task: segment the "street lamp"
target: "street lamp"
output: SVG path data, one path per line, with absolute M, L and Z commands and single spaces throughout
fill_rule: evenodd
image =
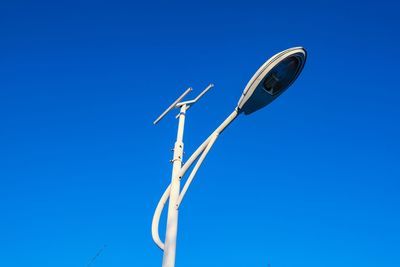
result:
M 176 243 L 178 220 L 178 213 L 179 207 L 194 177 L 209 151 L 222 131 L 241 113 L 248 115 L 262 108 L 270 103 L 284 92 L 296 79 L 304 67 L 307 55 L 305 49 L 301 47 L 295 47 L 283 51 L 275 55 L 264 63 L 257 71 L 250 80 L 244 90 L 235 109 L 224 121 L 197 149 L 189 158 L 186 163 L 182 166 L 183 146 L 183 134 L 186 111 L 192 106 L 206 93 L 214 86 L 211 84 L 201 93 L 195 99 L 188 101 L 181 101 L 192 89 L 188 89 L 161 114 L 153 123 L 156 124 L 170 111 L 175 108 L 179 108 L 181 112 L 176 116 L 179 118 L 177 138 L 174 147 L 173 159 L 171 161 L 173 165 L 171 182 L 160 199 L 155 211 L 152 222 L 152 238 L 159 248 L 164 251 L 162 267 L 172 267 L 175 265 Z M 158 229 L 159 222 L 162 211 L 168 199 L 169 200 L 165 244 L 160 240 Z M 180 184 L 181 180 L 187 171 L 193 164 L 197 160 L 181 191 Z

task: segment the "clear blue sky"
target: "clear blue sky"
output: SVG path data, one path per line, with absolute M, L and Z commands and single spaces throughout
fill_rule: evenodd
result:
M 225 131 L 210 153 L 192 185 L 180 210 L 177 263 L 181 267 L 228 266 L 315 267 L 400 266 L 400 190 L 399 61 L 400 34 L 399 5 L 394 1 L 225 1 L 170 1 L 141 3 L 130 1 L 1 1 L 0 6 L 0 267 L 84 267 L 103 245 L 108 245 L 92 266 L 98 267 L 135 266 L 161 266 L 162 252 L 151 242 L 150 227 L 153 211 L 170 178 L 171 166 L 169 162 L 177 126 L 172 114 L 155 127 L 151 123 L 164 108 L 189 86 L 194 87 L 193 97 L 211 81 L 216 87 L 189 112 L 184 140 L 187 157 L 232 110 L 249 78 L 264 61 L 277 52 L 293 46 L 304 46 L 310 55 L 303 73 L 292 87 L 268 107 L 248 117 L 242 116 Z

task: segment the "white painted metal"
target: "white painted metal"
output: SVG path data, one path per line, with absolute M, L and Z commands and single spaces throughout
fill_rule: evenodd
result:
M 172 185 L 168 185 L 167 189 L 166 189 L 161 198 L 157 206 L 153 216 L 152 223 L 152 236 L 153 240 L 156 244 L 161 250 L 164 250 L 164 244 L 161 240 L 159 236 L 159 222 L 161 214 L 166 203 L 169 197 L 171 186 Z
M 175 143 L 173 157 L 173 167 L 170 190 L 167 220 L 166 233 L 166 238 L 164 248 L 164 253 L 162 267 L 174 267 L 175 263 L 176 247 L 176 243 L 178 224 L 178 213 L 177 202 L 179 197 L 180 189 L 180 180 L 177 174 L 181 171 L 183 152 L 183 138 L 185 118 L 185 114 L 187 106 L 183 105 L 180 109 L 180 112 L 178 128 L 177 139 Z
M 213 134 L 208 144 L 196 163 L 186 182 L 183 187 L 181 192 L 179 196 L 178 202 L 177 204 L 179 209 L 179 207 L 192 181 L 198 170 L 205 158 L 212 146 L 218 137 L 218 134 Z
M 203 96 L 211 89 L 214 87 L 214 84 L 209 84 L 195 99 L 178 103 L 177 106 L 182 106 L 180 105 L 186 104 L 187 106 L 187 110 L 192 106 Z M 177 118 L 179 117 L 179 113 L 176 117 Z
M 214 87 L 214 84 L 209 84 L 194 100 L 194 102 L 196 102 L 203 96 L 211 89 Z
M 239 114 L 236 108 L 224 121 L 220 126 L 218 126 L 216 130 L 204 141 L 190 157 L 184 165 L 181 170 L 178 177 L 182 178 L 183 176 L 193 163 L 201 154 L 205 149 L 213 135 L 222 133 L 225 129 Z
M 158 122 L 171 110 L 176 107 L 180 107 L 180 112 L 177 117 L 179 120 L 177 139 L 174 147 L 173 168 L 171 182 L 160 199 L 153 216 L 152 225 L 152 238 L 159 248 L 164 251 L 162 267 L 174 267 L 176 251 L 176 243 L 178 224 L 178 209 L 183 200 L 186 193 L 198 170 L 218 137 L 243 110 L 243 106 L 247 103 L 251 104 L 257 101 L 256 97 L 252 96 L 266 74 L 282 59 L 299 52 L 305 61 L 306 51 L 300 47 L 296 47 L 281 52 L 277 54 L 265 63 L 255 74 L 247 85 L 235 109 L 213 132 L 196 150 L 189 158 L 186 163 L 182 166 L 183 147 L 183 137 L 185 117 L 186 111 L 214 86 L 211 84 L 194 99 L 189 101 L 180 102 L 192 89 L 188 89 L 168 108 L 154 121 L 154 125 Z M 169 197 L 169 202 L 165 245 L 161 240 L 158 232 L 160 216 Z M 187 171 L 197 159 L 198 159 L 181 192 L 180 191 L 180 181 Z M 248 113 L 244 109 L 245 114 L 250 114 L 254 110 L 250 110 Z
M 192 88 L 189 88 L 178 98 L 162 113 L 153 123 L 153 124 L 157 124 L 166 114 L 174 108 L 178 106 L 177 105 L 187 94 L 193 90 Z
M 216 140 L 220 133 L 222 133 L 227 126 L 238 116 L 239 112 L 235 109 L 224 121 L 198 148 L 190 157 L 188 160 L 172 180 L 178 179 L 180 180 L 184 176 L 186 172 L 199 157 L 200 163 L 197 163 L 198 167 L 192 171 L 190 180 L 185 183 L 184 188 L 178 199 L 176 203 L 176 207 L 179 208 L 179 205 L 182 201 L 184 196 L 200 165 Z M 164 192 L 157 206 L 153 216 L 152 223 L 152 237 L 157 246 L 162 250 L 166 249 L 164 245 L 159 236 L 159 222 L 162 211 L 165 205 L 170 194 L 172 182 Z M 199 156 L 204 157 L 200 160 Z M 169 204 L 172 204 L 171 198 Z M 183 134 L 183 128 L 182 130 L 182 136 Z M 179 132 L 179 125 L 178 130 Z

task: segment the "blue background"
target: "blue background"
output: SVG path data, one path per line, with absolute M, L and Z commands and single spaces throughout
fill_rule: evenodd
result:
M 246 83 L 261 64 L 275 53 L 293 46 L 305 46 L 309 56 L 303 73 L 292 87 L 270 106 L 250 116 L 241 116 L 222 135 L 205 161 L 181 206 L 176 266 L 266 266 L 270 263 L 271 267 L 400 266 L 400 183 L 399 70 L 400 24 L 397 1 L 246 1 L 239 2 L 189 1 L 138 2 L 134 1 L 3 1 L 0 8 L 0 266 L 9 267 L 19 266 L 58 267 L 86 266 L 102 247 L 107 246 L 91 266 L 161 266 L 162 253 L 151 241 L 150 227 L 153 211 L 170 178 L 171 166 L 169 162 L 176 133 L 177 122 L 170 113 L 157 127 L 151 123 L 171 102 L 189 86 L 194 87 L 193 97 L 212 81 L 216 87 L 188 112 L 184 141 L 187 157 L 220 122 L 233 110 Z M 164 233 L 164 220 L 160 229 Z

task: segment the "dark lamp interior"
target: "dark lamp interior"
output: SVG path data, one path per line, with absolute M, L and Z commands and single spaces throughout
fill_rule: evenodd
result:
M 273 95 L 277 94 L 281 91 L 289 87 L 292 82 L 296 77 L 298 73 L 298 71 L 301 66 L 301 62 L 297 56 L 291 56 L 281 62 L 271 70 L 264 80 L 263 84 L 264 88 L 269 94 Z

